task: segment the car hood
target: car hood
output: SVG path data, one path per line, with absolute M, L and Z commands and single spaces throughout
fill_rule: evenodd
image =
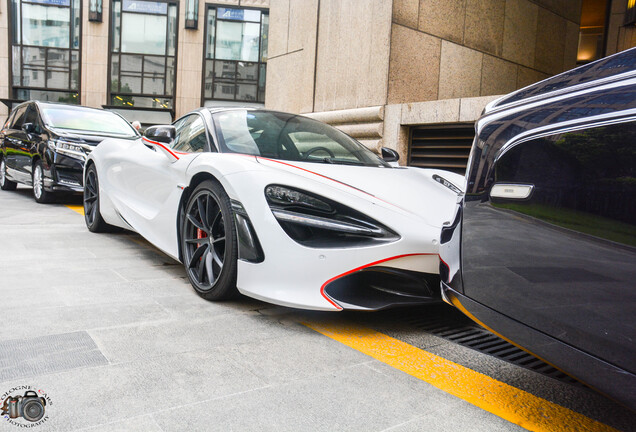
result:
M 380 205 L 390 206 L 415 215 L 426 220 L 428 224 L 441 227 L 446 221 L 451 223 L 459 193 L 463 193 L 464 177 L 448 171 L 405 167 L 391 168 L 338 165 L 272 160 L 258 157 L 261 164 L 323 183 L 327 183 L 334 187 L 350 193 L 371 195 L 381 201 Z M 443 179 L 451 183 L 457 189 L 444 185 Z
M 138 139 L 141 137 L 137 136 L 125 136 L 91 132 L 87 131 L 69 131 L 52 127 L 48 127 L 58 138 L 66 139 L 91 145 L 96 145 L 109 138 L 114 138 L 127 140 Z

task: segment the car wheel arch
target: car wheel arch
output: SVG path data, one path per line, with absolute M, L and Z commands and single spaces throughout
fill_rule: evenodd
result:
M 208 172 L 200 172 L 191 177 L 189 185 L 185 187 L 180 199 L 178 207 L 178 212 L 176 220 L 177 237 L 178 245 L 178 255 L 179 261 L 183 262 L 183 252 L 181 246 L 181 230 L 184 213 L 184 209 L 193 190 L 195 190 L 198 185 L 205 181 L 210 180 L 217 183 L 223 187 L 223 184 L 212 174 Z

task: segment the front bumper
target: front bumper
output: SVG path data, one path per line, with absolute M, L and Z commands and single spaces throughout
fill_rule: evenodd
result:
M 234 175 L 234 181 L 226 184 L 230 197 L 243 205 L 263 253 L 262 260 L 239 259 L 237 287 L 245 295 L 284 306 L 315 310 L 336 311 L 344 309 L 375 310 L 406 304 L 418 304 L 439 301 L 439 247 L 439 228 L 429 225 L 421 218 L 366 196 L 360 197 L 324 187 L 315 193 L 338 202 L 346 202 L 348 206 L 365 214 L 399 233 L 399 240 L 381 243 L 332 248 L 312 247 L 298 243 L 285 232 L 266 201 L 264 191 L 266 185 L 280 183 L 281 179 L 242 173 Z M 311 190 L 311 184 L 303 185 L 301 179 L 295 177 L 293 185 L 302 190 Z
M 84 161 L 82 161 L 56 153 L 53 158 L 53 162 L 50 165 L 48 174 L 45 172 L 44 186 L 46 190 L 54 192 L 79 193 L 83 193 L 83 175 Z

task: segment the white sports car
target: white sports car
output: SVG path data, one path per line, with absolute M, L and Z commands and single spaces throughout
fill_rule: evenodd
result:
M 237 291 L 251 297 L 286 306 L 320 310 L 375 310 L 397 305 L 435 301 L 439 298 L 439 242 L 442 225 L 451 223 L 463 177 L 449 172 L 396 166 L 397 152 L 383 148 L 383 160 L 351 137 L 330 126 L 302 116 L 260 109 L 231 108 L 223 109 L 199 109 L 177 120 L 173 125 L 148 127 L 145 137 L 134 141 L 111 139 L 104 141 L 86 158 L 84 202 L 86 224 L 92 232 L 107 231 L 114 226 L 135 231 L 170 256 L 184 263 L 187 276 L 198 294 L 209 301 L 232 297 Z

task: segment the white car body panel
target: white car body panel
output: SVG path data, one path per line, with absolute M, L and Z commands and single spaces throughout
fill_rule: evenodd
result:
M 357 309 L 355 305 L 336 303 L 322 292 L 326 283 L 352 271 L 377 265 L 426 273 L 437 274 L 439 266 L 439 239 L 441 227 L 451 222 L 454 215 L 457 194 L 431 177 L 437 173 L 461 188 L 463 184 L 463 177 L 446 171 L 411 168 L 391 168 L 336 165 L 278 160 L 246 155 L 213 153 L 178 154 L 175 162 L 165 152 L 153 150 L 149 141 L 143 139 L 133 142 L 113 139 L 102 142 L 90 155 L 89 160 L 96 165 L 99 179 L 100 212 L 106 223 L 135 231 L 173 258 L 179 259 L 177 224 L 181 196 L 197 175 L 211 175 L 219 181 L 231 199 L 241 202 L 250 219 L 265 255 L 264 262 L 255 263 L 238 260 L 237 288 L 245 295 L 280 305 L 319 310 L 339 310 L 343 307 Z M 288 236 L 274 216 L 266 200 L 264 189 L 272 183 L 308 191 L 346 205 L 389 227 L 400 235 L 400 240 L 358 247 L 334 248 L 316 248 L 303 246 Z

